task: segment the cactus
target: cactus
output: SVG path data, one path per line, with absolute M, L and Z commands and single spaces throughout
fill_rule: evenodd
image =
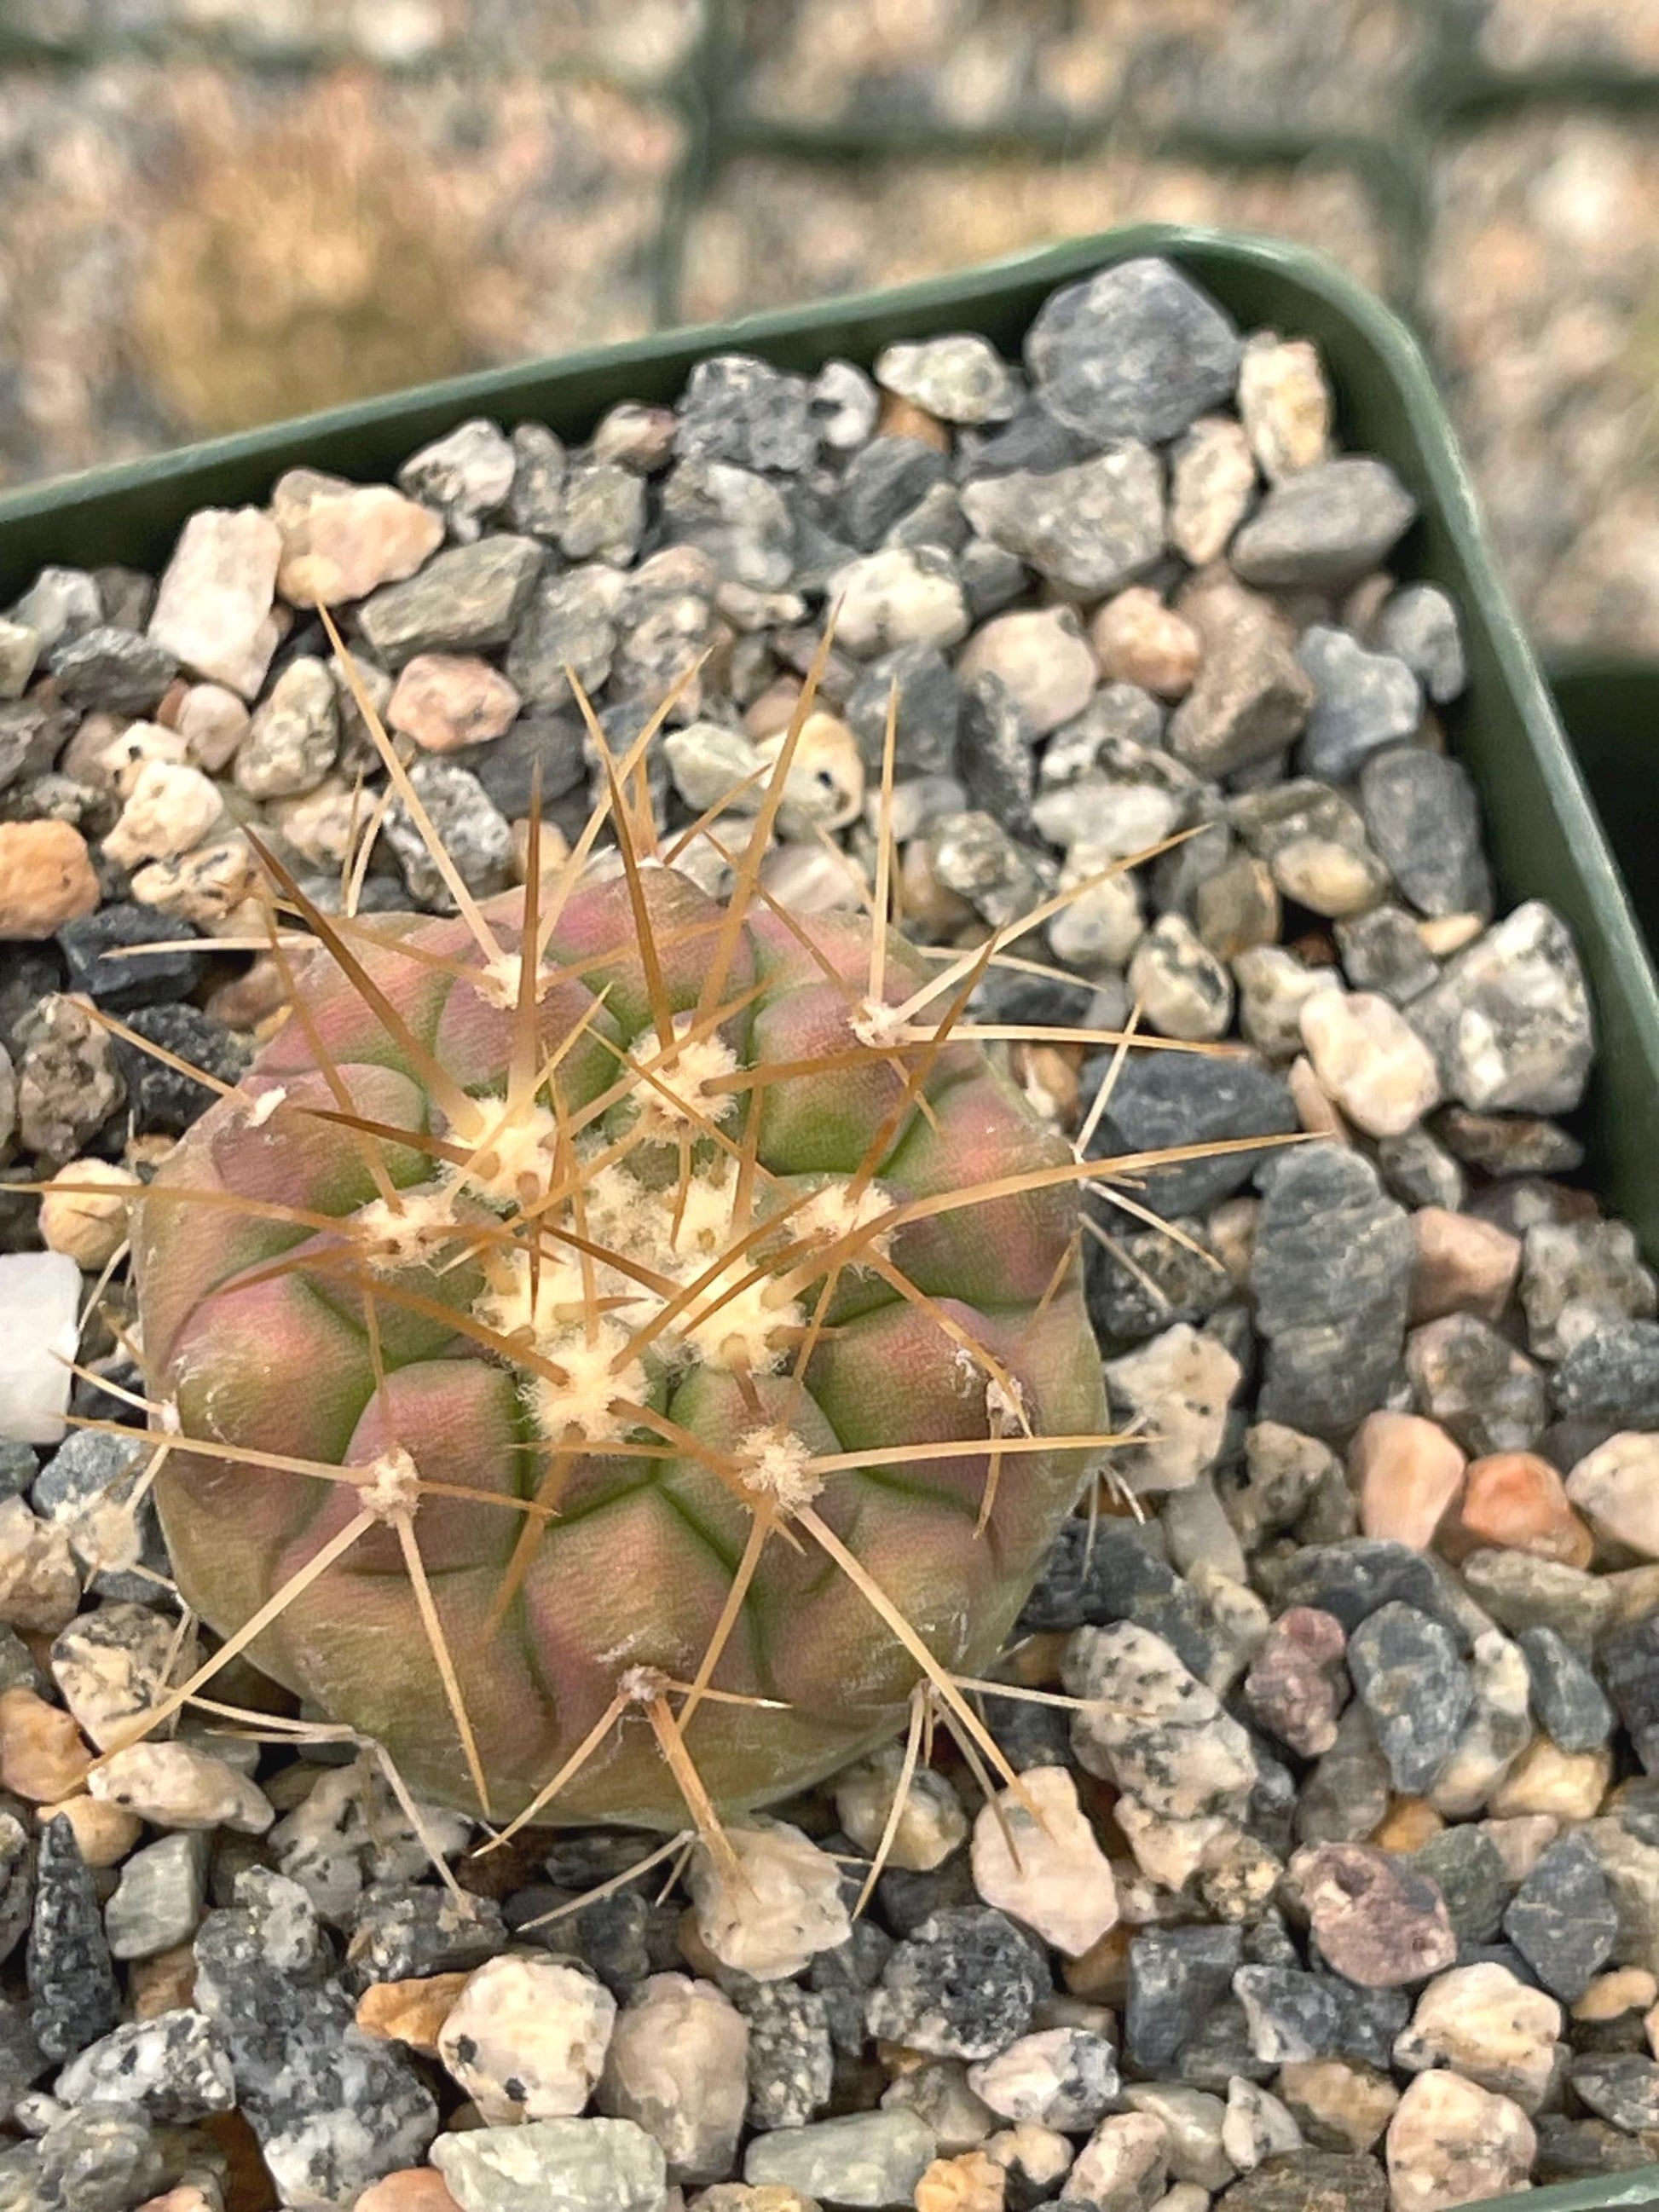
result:
M 613 767 L 594 725 L 609 787 L 567 863 L 544 872 L 533 823 L 526 888 L 478 906 L 450 868 L 457 918 L 324 915 L 268 854 L 277 888 L 316 939 L 270 939 L 291 983 L 292 1011 L 252 1066 L 179 1142 L 136 1211 L 133 1255 L 161 1516 L 182 1593 L 226 1642 L 216 1660 L 149 1718 L 159 1723 L 234 1652 L 386 1749 L 411 1790 L 490 1819 L 607 1820 L 674 1830 L 787 1796 L 893 1735 L 921 1686 L 994 1763 L 998 1755 L 957 1685 L 987 1669 L 1109 1437 L 1078 1257 L 1079 1152 L 1035 1113 L 964 1008 L 1011 933 L 932 960 L 861 915 L 794 918 L 764 894 L 758 866 L 790 768 L 787 742 L 726 902 L 707 896 L 659 846 L 638 766 L 651 730 Z M 418 823 L 420 805 L 389 746 L 387 772 Z

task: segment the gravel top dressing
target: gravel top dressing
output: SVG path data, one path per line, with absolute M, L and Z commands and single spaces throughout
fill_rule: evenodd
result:
M 617 404 L 579 449 L 539 425 L 469 421 L 374 485 L 295 467 L 255 506 L 191 514 L 161 573 L 47 567 L 0 619 L 0 2212 L 668 2212 L 915 2207 L 917 2212 L 1432 2212 L 1547 2183 L 1629 2175 L 1659 2152 L 1659 1304 L 1632 1231 L 1601 1210 L 1572 1128 L 1598 1042 L 1572 933 L 1548 903 L 1496 904 L 1476 789 L 1438 725 L 1467 683 L 1459 607 L 1395 559 L 1415 503 L 1384 461 L 1340 447 L 1316 347 L 1235 322 L 1171 263 L 1141 257 L 1054 292 L 1014 362 L 962 333 L 799 376 L 735 353 L 700 362 L 676 406 Z M 633 753 L 613 804 L 709 900 L 746 899 L 797 936 L 887 905 L 1036 1118 L 1081 1198 L 1078 1254 L 1115 1446 L 1050 1549 L 969 1719 L 925 1680 L 904 1736 L 764 1813 L 688 1810 L 683 1831 L 518 1825 L 491 1850 L 456 1753 L 442 1789 L 412 1791 L 393 1756 L 235 1658 L 143 1739 L 135 1731 L 218 1647 L 179 1597 L 152 1494 L 175 1406 L 150 1407 L 125 1260 L 134 1200 L 215 1099 L 295 1047 L 301 922 L 331 932 L 574 880 L 592 810 Z M 633 1687 L 683 1790 L 675 1683 Z M 583 881 L 639 889 L 607 827 Z M 1037 1476 L 1014 1442 L 995 1477 L 1014 1502 Z M 1115 1176 L 1113 1160 L 1184 1146 L 1184 1158 Z M 797 1468 L 768 1476 L 810 1528 Z

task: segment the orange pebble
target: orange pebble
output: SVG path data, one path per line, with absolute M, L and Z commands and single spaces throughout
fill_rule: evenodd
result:
M 1561 1475 L 1547 1460 L 1534 1453 L 1516 1451 L 1492 1455 L 1475 1461 L 1468 1468 L 1462 1499 L 1441 1531 L 1440 1548 L 1455 1559 L 1483 1547 L 1514 1549 L 1582 1569 L 1589 1565 L 1595 1547 L 1591 1533 L 1570 1504 Z

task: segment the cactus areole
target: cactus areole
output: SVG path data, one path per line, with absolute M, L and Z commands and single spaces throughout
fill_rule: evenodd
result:
M 320 942 L 289 947 L 295 1006 L 237 1091 L 216 1100 L 168 1158 L 143 1203 L 133 1240 L 147 1382 L 171 1445 L 156 1489 L 181 1591 L 208 1623 L 322 1715 L 379 1741 L 416 1793 L 477 1814 L 685 1827 L 691 1810 L 732 1812 L 787 1796 L 896 1733 L 923 1674 L 981 1673 L 1006 1639 L 1050 1540 L 1097 1462 L 1105 1408 L 1076 1251 L 1076 1161 L 962 1019 L 973 975 L 848 915 L 785 916 L 742 870 L 724 906 L 662 860 L 630 855 L 610 874 L 567 872 L 456 918 L 307 915 Z

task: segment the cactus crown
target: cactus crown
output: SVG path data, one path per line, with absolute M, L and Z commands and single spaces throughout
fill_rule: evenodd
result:
M 386 1751 L 416 1790 L 498 1821 L 585 1817 L 720 1833 L 720 1814 L 787 1796 L 913 1722 L 936 1711 L 975 1757 L 1014 1779 L 964 1691 L 999 1651 L 1053 1535 L 1112 1441 L 1080 1283 L 1078 1188 L 1202 1147 L 1110 1164 L 1085 1158 L 1100 1105 L 1073 1141 L 1042 1120 L 1000 1063 L 1009 1036 L 1101 1044 L 1103 1032 L 998 1029 L 967 1018 L 988 969 L 1073 891 L 963 950 L 927 957 L 890 931 L 893 728 L 887 732 L 872 915 L 792 916 L 765 890 L 760 866 L 815 689 L 813 672 L 720 903 L 675 868 L 690 836 L 726 834 L 719 806 L 666 847 L 654 826 L 642 763 L 672 697 L 619 760 L 582 702 L 604 787 L 568 857 L 544 869 L 539 809 L 532 805 L 524 892 L 479 905 L 448 855 L 361 688 L 363 718 L 452 896 L 456 919 L 356 915 L 349 866 L 341 913 L 323 913 L 270 851 L 268 942 L 293 1007 L 241 1085 L 221 1096 L 165 1164 L 136 1213 L 133 1253 L 160 1504 L 183 1595 L 225 1640 L 133 1735 L 165 1723 L 239 1652 Z

